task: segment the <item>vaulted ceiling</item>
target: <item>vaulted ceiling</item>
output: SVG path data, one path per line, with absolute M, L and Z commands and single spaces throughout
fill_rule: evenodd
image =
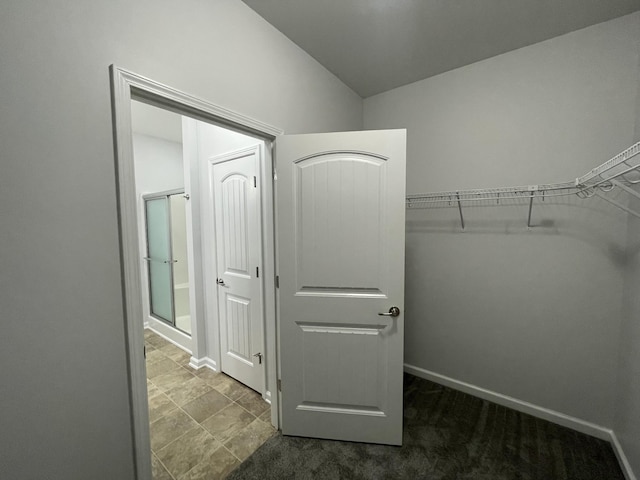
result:
M 432 76 L 497 55 L 640 10 L 640 0 L 242 0 L 249 6 L 332 72 L 363 98 Z

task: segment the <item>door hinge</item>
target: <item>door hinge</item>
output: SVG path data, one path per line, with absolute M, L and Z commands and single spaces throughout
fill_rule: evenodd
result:
M 277 379 L 277 385 L 278 391 L 281 391 L 282 387 L 282 383 L 281 379 Z
M 259 267 L 256 267 L 256 278 L 259 278 Z
M 280 276 L 276 275 L 275 280 L 275 284 L 276 288 L 279 288 L 279 277 Z
M 254 183 L 254 188 L 257 188 L 257 177 L 255 176 L 253 177 Z
M 146 346 L 143 346 L 143 355 L 146 360 Z

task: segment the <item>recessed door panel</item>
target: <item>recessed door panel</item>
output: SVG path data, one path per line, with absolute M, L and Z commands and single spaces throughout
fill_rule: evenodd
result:
M 332 152 L 299 160 L 294 163 L 294 194 L 296 198 L 296 251 L 298 292 L 302 294 L 345 294 L 384 295 L 386 281 L 382 264 L 386 254 L 385 233 L 385 209 L 380 207 L 386 203 L 386 173 L 387 159 L 363 153 Z
M 302 331 L 303 369 L 303 393 L 301 406 L 309 410 L 337 409 L 343 411 L 369 412 L 371 414 L 384 414 L 385 406 L 384 387 L 387 383 L 387 371 L 379 364 L 387 359 L 385 352 L 386 345 L 380 333 L 385 327 L 381 325 L 336 325 L 317 323 L 299 325 Z
M 223 271 L 228 274 L 232 274 L 248 276 L 249 244 L 248 236 L 249 232 L 248 224 L 249 216 L 247 201 L 249 178 L 245 175 L 235 173 L 224 178 L 220 181 L 221 195 L 220 193 L 222 219 L 224 260 Z
M 226 323 L 227 337 L 227 352 L 239 359 L 252 364 L 251 331 L 251 316 L 250 299 L 235 296 L 226 294 L 226 317 L 223 319 Z

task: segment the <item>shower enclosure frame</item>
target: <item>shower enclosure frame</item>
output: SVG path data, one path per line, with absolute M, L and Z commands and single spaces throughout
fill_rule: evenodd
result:
M 184 334 L 191 336 L 191 332 L 187 332 L 181 329 L 177 325 L 175 303 L 175 287 L 174 264 L 178 261 L 174 259 L 173 248 L 171 206 L 170 197 L 174 195 L 185 195 L 185 189 L 181 188 L 157 192 L 142 195 L 144 218 L 144 223 L 146 255 L 144 259 L 146 263 L 148 301 L 149 315 L 155 319 L 161 321 Z M 154 314 L 153 306 L 153 302 L 151 266 L 152 259 L 150 258 L 147 201 L 151 200 L 164 199 L 167 201 L 166 214 L 167 218 L 169 260 L 168 262 L 169 266 L 171 293 L 170 297 L 171 307 L 171 320 L 166 319 L 157 314 Z

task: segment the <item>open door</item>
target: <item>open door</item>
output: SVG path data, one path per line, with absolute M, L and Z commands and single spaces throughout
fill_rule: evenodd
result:
M 281 425 L 283 434 L 341 440 L 398 445 L 402 444 L 405 193 L 406 130 L 392 130 L 285 136 L 276 139 L 277 250 L 279 282 L 279 316 L 282 414 Z

